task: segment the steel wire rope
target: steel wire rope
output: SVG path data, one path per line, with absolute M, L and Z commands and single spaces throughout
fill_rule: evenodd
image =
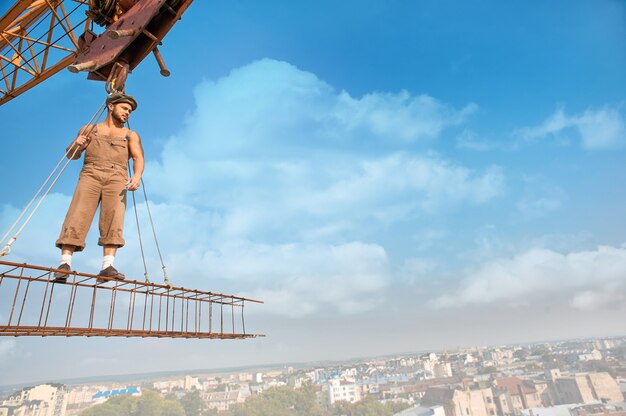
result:
M 151 213 L 145 186 L 143 179 L 141 179 L 142 189 L 146 203 L 146 206 L 154 238 L 157 250 L 160 260 L 164 277 L 164 283 L 169 286 L 171 286 L 167 273 L 167 270 L 165 265 L 163 259 L 154 224 Z
M 18 225 L 24 216 L 28 212 L 35 201 L 39 198 L 39 202 L 35 205 L 30 214 L 23 223 L 15 234 L 0 251 L 0 257 L 10 254 L 11 247 L 37 211 L 68 165 L 72 161 L 80 147 L 70 145 L 63 156 L 27 205 L 22 211 L 16 220 L 0 241 L 0 244 L 3 244 L 5 240 L 13 231 Z M 98 120 L 104 112 L 106 105 L 106 100 L 87 123 L 90 127 L 86 135 L 89 136 L 93 131 L 95 127 L 94 120 Z M 39 196 L 56 172 L 56 175 L 44 193 Z M 59 167 L 65 158 L 68 159 L 59 171 Z M 71 156 L 68 156 L 73 149 Z
M 142 238 L 139 220 L 138 213 L 134 191 L 131 191 L 133 204 L 134 212 L 138 234 L 138 237 L 141 255 L 144 268 L 144 276 L 147 283 L 150 283 L 145 254 L 143 246 Z M 131 176 L 130 165 L 129 167 L 129 176 Z
M 149 219 L 158 255 L 161 263 L 165 285 L 171 286 L 167 273 L 160 247 L 150 208 L 146 190 L 145 184 L 142 177 L 141 181 L 142 189 L 145 201 Z M 134 191 L 132 196 L 139 237 L 140 247 L 145 271 L 146 281 L 148 275 L 142 241 L 136 204 L 135 203 Z M 130 123 L 126 122 L 129 129 L 130 129 Z M 130 175 L 130 169 L 129 172 Z
M 55 29 L 61 23 L 61 19 L 57 19 L 57 23 L 51 28 L 47 31 L 43 33 L 40 37 L 35 40 L 35 42 L 39 42 L 45 36 Z M 33 60 L 46 51 L 47 47 L 44 48 L 30 58 L 31 59 L 24 60 L 24 62 L 30 64 Z M 15 65 L 15 68 L 0 79 L 0 83 L 5 80 L 16 72 L 20 68 Z M 81 2 L 75 8 L 66 15 L 65 19 L 69 18 L 75 11 L 83 5 Z M 66 30 L 65 33 L 58 38 L 51 43 L 56 44 L 60 40 L 69 35 L 69 34 Z M 76 27 L 81 25 L 88 20 L 88 16 L 74 26 Z M 47 16 L 39 22 L 36 26 L 47 17 Z M 2 68 L 4 69 L 6 67 L 6 63 Z M 51 12 L 47 13 L 51 15 Z M 30 32 L 26 33 L 30 35 Z
M 114 18 L 117 7 L 117 0 L 89 0 L 89 9 L 86 14 L 91 17 L 94 22 L 100 26 L 103 26 L 107 23 L 111 22 Z

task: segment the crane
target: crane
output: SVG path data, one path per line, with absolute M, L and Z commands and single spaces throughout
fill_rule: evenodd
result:
M 170 75 L 158 48 L 166 34 L 181 17 L 193 0 L 17 0 L 0 19 L 0 106 L 47 79 L 64 68 L 68 68 L 73 73 L 88 72 L 88 79 L 104 81 L 108 92 L 112 89 L 123 91 L 127 75 L 150 53 L 154 54 L 163 76 Z M 105 29 L 99 34 L 95 31 L 97 26 Z

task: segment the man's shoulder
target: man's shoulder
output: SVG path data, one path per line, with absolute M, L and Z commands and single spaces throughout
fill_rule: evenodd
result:
M 129 129 L 128 128 L 128 133 L 127 131 L 126 136 L 128 139 L 139 140 L 140 138 L 137 132 L 133 130 Z

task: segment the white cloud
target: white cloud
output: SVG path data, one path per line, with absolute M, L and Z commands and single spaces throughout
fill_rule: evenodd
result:
M 539 197 L 537 198 L 525 198 L 517 202 L 517 208 L 525 219 L 534 219 L 543 216 L 560 209 L 562 204 L 560 199 L 556 197 Z
M 476 133 L 466 128 L 457 136 L 456 141 L 456 147 L 462 149 L 477 151 L 487 151 L 496 149 L 503 148 L 503 144 L 488 140 L 479 137 Z
M 403 152 L 405 142 L 436 138 L 444 128 L 462 122 L 476 107 L 471 104 L 459 111 L 428 96 L 412 96 L 407 93 L 370 93 L 358 100 L 345 92 L 335 92 L 333 88 L 313 75 L 285 63 L 265 59 L 240 68 L 221 80 L 204 82 L 195 89 L 197 107 L 182 132 L 168 141 L 159 162 L 148 162 L 147 182 L 159 185 L 149 192 L 181 206 L 181 210 L 202 219 L 215 239 L 262 239 L 269 234 L 280 240 L 300 239 L 327 240 L 339 236 L 345 237 L 358 228 L 392 224 L 424 210 L 434 212 L 438 209 L 463 203 L 480 204 L 492 199 L 502 191 L 504 178 L 497 166 L 478 172 L 428 153 L 419 154 Z
M 18 352 L 17 343 L 13 338 L 8 340 L 0 340 L 0 368 L 5 366 L 16 356 Z
M 571 303 L 574 308 L 586 311 L 592 311 L 600 309 L 618 309 L 623 308 L 624 303 L 626 302 L 626 293 L 622 292 L 615 292 L 608 288 L 605 290 L 589 290 L 575 295 L 571 301 Z
M 525 140 L 532 140 L 550 136 L 557 136 L 569 129 L 576 131 L 583 148 L 590 150 L 612 149 L 622 147 L 626 144 L 626 123 L 623 115 L 618 107 L 605 106 L 600 108 L 590 108 L 579 114 L 568 115 L 563 108 L 559 108 L 539 126 L 521 129 L 516 133 Z
M 299 316 L 322 312 L 353 313 L 374 308 L 382 299 L 380 293 L 389 283 L 388 259 L 385 250 L 377 245 L 356 242 L 338 245 L 326 245 L 288 244 L 280 245 L 260 244 L 241 241 L 228 243 L 218 247 L 195 249 L 173 255 L 167 262 L 182 276 L 198 276 L 194 284 L 221 281 L 222 286 L 229 284 L 239 287 L 240 295 L 263 300 L 267 303 L 261 312 L 292 316 Z
M 477 105 L 473 103 L 458 111 L 427 95 L 420 95 L 413 98 L 406 90 L 398 94 L 384 93 L 370 93 L 359 99 L 354 99 L 344 91 L 337 96 L 336 101 L 335 111 L 329 114 L 330 118 L 334 118 L 343 132 L 368 131 L 378 136 L 410 142 L 427 139 L 434 139 L 438 137 L 445 127 L 462 123 L 466 118 L 477 110 Z
M 493 168 L 481 175 L 464 168 L 431 156 L 408 156 L 404 154 L 393 154 L 384 158 L 361 162 L 353 174 L 332 184 L 321 192 L 301 200 L 304 206 L 314 207 L 315 211 L 331 210 L 341 206 L 349 206 L 352 213 L 359 206 L 370 206 L 395 200 L 400 196 L 408 196 L 407 204 L 415 204 L 422 208 L 432 208 L 455 201 L 465 201 L 473 203 L 482 203 L 494 197 L 501 191 L 503 178 L 499 169 Z
M 436 140 L 444 129 L 462 123 L 477 107 L 470 103 L 460 111 L 427 95 L 378 92 L 355 98 L 344 91 L 338 92 L 317 77 L 288 64 L 267 59 L 247 65 L 218 80 L 202 82 L 195 90 L 196 108 L 180 132 L 168 140 L 158 161 L 148 155 L 145 180 L 148 194 L 155 198 L 151 208 L 172 284 L 266 299 L 266 311 L 298 316 L 325 311 L 349 313 L 376 307 L 391 280 L 386 248 L 379 243 L 378 231 L 423 214 L 434 215 L 441 211 L 485 203 L 501 193 L 505 178 L 497 166 L 478 171 L 447 160 L 434 153 L 407 151 L 407 144 Z M 35 264 L 55 264 L 59 254 L 54 245 L 70 197 L 53 193 L 16 247 L 15 255 Z M 125 234 L 128 245 L 118 252 L 115 265 L 129 277 L 140 279 L 143 274 L 133 216 L 129 203 Z M 98 226 L 93 226 L 85 253 L 74 256 L 73 268 L 90 272 L 99 268 L 100 249 L 95 246 Z M 152 281 L 161 281 L 158 256 L 152 247 L 152 237 L 143 202 L 138 205 Z M 8 207 L 1 214 L 0 222 L 6 222 L 16 209 Z
M 453 293 L 440 296 L 432 301 L 434 307 L 458 307 L 472 304 L 505 303 L 516 304 L 520 303 L 527 304 L 538 300 L 547 301 L 563 298 L 570 299 L 572 306 L 579 309 L 606 308 L 623 298 L 626 293 L 626 249 L 600 245 L 596 250 L 575 252 L 564 254 L 545 249 L 533 249 L 511 258 L 502 258 L 488 262 L 468 274 L 461 282 L 458 289 Z
M 398 274 L 401 279 L 407 283 L 413 285 L 419 282 L 423 279 L 428 278 L 433 275 L 437 268 L 437 264 L 430 259 L 420 258 L 410 258 L 405 260 L 399 269 Z

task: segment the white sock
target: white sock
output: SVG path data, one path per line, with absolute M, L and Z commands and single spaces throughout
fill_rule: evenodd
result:
M 102 270 L 106 269 L 108 267 L 113 265 L 114 259 L 115 257 L 111 255 L 106 255 L 104 256 L 103 257 Z
M 71 268 L 72 255 L 70 254 L 62 254 L 61 256 L 61 260 L 60 264 L 68 264 Z

